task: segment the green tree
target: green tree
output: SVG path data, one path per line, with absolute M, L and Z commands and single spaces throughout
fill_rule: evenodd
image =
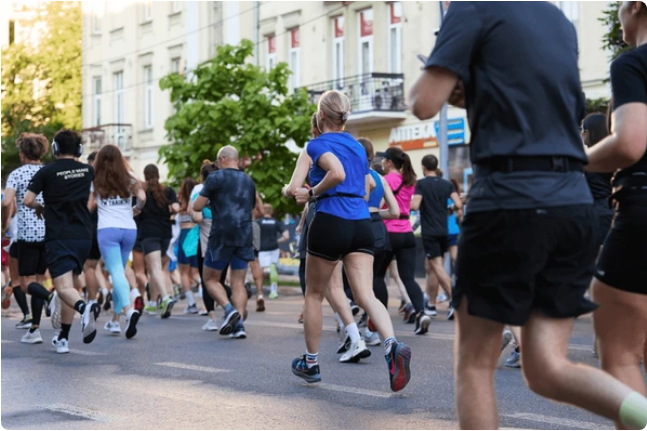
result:
M 609 102 L 608 98 L 600 98 L 596 99 L 586 99 L 586 105 L 587 103 L 586 110 L 587 114 L 594 113 L 601 113 L 606 114 L 608 108 Z
M 42 2 L 33 8 L 34 16 L 26 25 L 37 35 L 35 44 L 30 37 L 2 49 L 2 176 L 6 177 L 19 163 L 15 142 L 19 135 L 23 132 L 43 133 L 51 140 L 56 131 L 63 127 L 79 130 L 81 126 L 82 74 L 82 15 L 80 2 Z
M 291 140 L 301 148 L 310 138 L 310 117 L 316 108 L 309 100 L 307 92 L 302 88 L 290 94 L 287 85 L 289 73 L 286 63 L 280 63 L 269 72 L 248 62 L 253 53 L 254 43 L 244 39 L 239 46 L 220 46 L 214 58 L 202 64 L 188 76 L 173 74 L 167 76 L 160 81 L 160 88 L 171 90 L 170 96 L 176 110 L 175 114 L 168 118 L 165 125 L 171 144 L 160 149 L 160 158 L 167 164 L 170 179 L 176 184 L 186 177 L 197 177 L 203 159 L 215 160 L 218 151 L 223 145 L 233 144 L 242 155 L 252 157 L 252 163 L 245 171 L 251 175 L 263 199 L 273 205 L 279 214 L 297 211 L 293 201 L 281 198 L 281 188 L 289 181 L 298 156 L 287 148 L 286 143 Z
M 618 1 L 614 2 L 609 2 L 608 6 L 603 12 L 603 16 L 599 20 L 603 23 L 607 30 L 603 37 L 603 47 L 611 51 L 613 60 L 614 58 L 631 48 L 623 41 L 621 26 L 618 17 L 618 11 L 622 2 Z

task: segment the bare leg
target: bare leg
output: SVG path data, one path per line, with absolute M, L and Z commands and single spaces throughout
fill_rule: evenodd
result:
M 223 285 L 220 282 L 222 271 L 217 270 L 204 266 L 203 271 L 203 280 L 204 284 L 212 298 L 222 307 L 229 303 L 229 299 Z
M 245 281 L 245 277 L 247 269 L 239 270 L 233 270 L 229 269 L 229 275 L 232 292 L 232 300 L 233 304 L 236 309 L 240 314 L 242 319 L 245 315 L 248 297 L 244 285 Z
M 343 287 L 342 262 L 338 262 L 331 277 L 329 288 L 324 296 L 331 304 L 334 311 L 338 313 L 345 327 L 348 326 L 355 322 L 354 318 Z
M 433 259 L 428 259 L 431 269 L 435 275 L 441 288 L 442 288 L 451 300 L 452 295 L 451 290 L 451 280 L 449 276 L 445 270 L 443 264 L 443 257 L 437 257 Z
M 515 340 L 515 343 L 518 348 L 521 349 L 521 327 L 517 326 L 509 326 Z
M 98 289 L 99 291 L 99 286 L 96 275 L 96 271 L 98 260 L 90 259 L 85 262 L 83 270 L 85 277 L 85 286 L 87 289 L 88 300 L 93 301 L 97 299 Z
M 146 284 L 148 284 L 148 279 L 146 275 L 146 270 L 144 256 L 142 252 L 133 250 L 133 268 L 137 281 L 137 285 L 141 295 L 145 298 Z M 149 302 L 152 298 L 148 298 Z
M 325 292 L 328 287 L 337 262 L 332 262 L 309 254 L 306 263 L 306 274 L 307 284 L 305 296 L 304 321 L 304 327 L 306 347 L 307 351 L 313 354 L 318 352 L 322 327 L 322 303 Z
M 432 267 L 430 259 L 425 259 L 426 281 L 426 291 L 429 298 L 430 304 L 436 304 L 436 299 L 438 295 L 439 285 L 439 281 Z
M 76 303 L 82 300 L 81 295 L 75 287 L 75 283 L 78 277 L 73 276 L 73 273 L 71 271 L 58 277 L 53 279 L 54 286 L 62 302 L 73 308 Z
M 148 271 L 148 276 L 151 286 L 151 292 L 153 289 L 157 292 L 164 298 L 168 295 L 166 287 L 166 279 L 162 267 L 161 251 L 156 251 L 145 255 L 146 267 Z
M 258 258 L 254 261 L 250 262 L 250 267 L 252 274 L 253 279 L 257 289 L 257 298 L 263 296 L 263 271 L 259 263 Z

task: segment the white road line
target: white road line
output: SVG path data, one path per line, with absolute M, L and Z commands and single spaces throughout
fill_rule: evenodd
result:
M 554 417 L 541 415 L 528 413 L 515 413 L 513 414 L 502 414 L 501 416 L 506 418 L 526 420 L 528 421 L 546 423 L 560 426 L 564 428 L 578 428 L 588 430 L 600 430 L 611 429 L 601 424 Z M 610 422 L 609 426 L 613 425 Z
M 105 356 L 108 354 L 95 352 L 81 350 L 75 349 L 69 349 L 70 353 L 86 356 Z
M 369 396 L 383 398 L 390 398 L 394 395 L 391 393 L 357 388 L 325 383 L 317 383 L 313 385 L 307 385 L 313 388 L 317 388 L 332 391 L 352 394 Z
M 4 344 L 8 343 L 12 343 L 15 341 L 5 340 L 1 340 L 1 343 Z
M 111 420 L 111 417 L 100 412 L 71 405 L 61 404 L 55 404 L 51 405 L 46 405 L 38 406 L 39 408 L 48 410 L 54 412 L 61 412 L 66 414 L 83 418 L 98 422 L 106 422 Z
M 230 372 L 232 370 L 213 368 L 187 364 L 172 362 L 165 362 L 161 363 L 155 363 L 154 365 L 162 366 L 166 367 L 182 369 L 212 373 Z

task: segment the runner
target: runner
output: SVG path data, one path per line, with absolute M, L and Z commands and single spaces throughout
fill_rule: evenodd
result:
M 637 48 L 620 56 L 611 64 L 612 108 L 612 134 L 594 146 L 587 149 L 590 163 L 586 169 L 593 172 L 612 172 L 619 168 L 613 179 L 614 193 L 612 197 L 616 210 L 613 226 L 604 243 L 592 287 L 593 298 L 601 305 L 593 318 L 602 368 L 634 390 L 623 400 L 619 416 L 612 416 L 618 428 L 622 426 L 642 430 L 647 424 L 647 386 L 639 364 L 647 359 L 647 217 L 647 90 L 647 5 L 638 1 L 621 3 L 619 17 L 625 42 Z
M 409 218 L 412 197 L 415 191 L 416 175 L 408 155 L 400 149 L 395 147 L 390 147 L 384 152 L 376 154 L 383 159 L 384 170 L 388 173 L 384 176 L 399 204 L 400 216 L 399 220 L 385 220 L 386 227 L 388 232 L 391 245 L 391 251 L 387 252 L 383 264 L 378 273 L 378 277 L 385 277 L 389 265 L 395 255 L 400 277 L 405 286 L 413 308 L 406 311 L 411 323 L 415 322 L 414 334 L 425 334 L 431 320 L 424 312 L 424 297 L 419 285 L 415 280 L 416 245 L 412 227 Z
M 120 314 L 124 313 L 126 317 L 126 324 L 125 335 L 127 339 L 133 338 L 137 332 L 136 326 L 140 316 L 139 311 L 131 307 L 130 285 L 125 275 L 125 268 L 134 243 L 137 236 L 137 231 L 133 216 L 132 197 L 137 196 L 136 209 L 142 210 L 146 200 L 146 194 L 137 180 L 132 177 L 126 166 L 122 155 L 118 147 L 114 145 L 104 145 L 99 152 L 94 165 L 95 173 L 91 198 L 91 206 L 97 205 L 98 220 L 97 235 L 100 249 L 113 283 L 113 297 L 114 303 L 112 319 L 106 323 L 105 328 L 108 332 L 115 334 L 121 334 L 120 321 Z
M 89 254 L 84 266 L 83 272 L 85 280 L 85 286 L 87 290 L 88 303 L 93 303 L 97 302 L 101 304 L 107 298 L 107 293 L 101 292 L 101 301 L 98 301 L 99 289 L 99 283 L 97 275 L 97 268 L 100 268 L 99 261 L 101 259 L 101 255 L 97 239 L 98 215 L 96 208 L 91 211 L 92 225 L 92 246 Z M 87 158 L 87 163 L 93 167 L 98 151 L 93 151 Z
M 164 270 L 167 266 L 167 262 L 163 262 L 166 258 L 172 236 L 172 224 L 171 215 L 177 213 L 180 208 L 176 195 L 172 188 L 162 185 L 159 181 L 159 171 L 156 165 L 150 164 L 145 167 L 144 172 L 146 184 L 146 202 L 140 213 L 140 227 L 138 234 L 145 260 L 146 270 L 154 300 L 159 294 L 162 298 L 161 307 L 161 319 L 169 318 L 175 301 L 169 294 L 167 288 L 167 275 Z
M 572 24 L 556 6 L 547 2 L 518 3 L 501 1 L 496 8 L 481 2 L 452 2 L 425 70 L 411 91 L 411 110 L 420 120 L 434 117 L 446 102 L 467 107 L 472 132 L 471 153 L 475 180 L 470 192 L 468 209 L 459 243 L 458 274 L 454 298 L 458 321 L 455 360 L 457 412 L 461 429 L 496 429 L 499 424 L 493 375 L 497 366 L 504 324 L 522 325 L 522 371 L 531 390 L 547 398 L 579 406 L 630 427 L 643 427 L 647 421 L 647 399 L 599 369 L 569 362 L 567 354 L 574 318 L 595 308 L 582 297 L 592 277 L 592 266 L 598 251 L 596 244 L 597 223 L 593 200 L 582 172 L 587 159 L 577 128 L 586 108 L 579 75 L 576 33 Z M 615 158 L 604 143 L 593 147 L 607 166 L 625 157 Z M 641 122 L 647 115 L 645 109 L 626 124 Z M 639 87 L 628 85 L 630 93 L 640 95 Z M 630 7 L 638 11 L 640 3 Z M 640 279 L 637 272 L 631 279 Z
M 425 155 L 422 160 L 423 174 L 425 178 L 417 182 L 414 195 L 411 204 L 411 210 L 420 210 L 423 244 L 427 261 L 427 293 L 429 297 L 429 304 L 425 309 L 426 314 L 433 316 L 437 315 L 436 304 L 439 284 L 445 292 L 451 292 L 451 280 L 444 268 L 444 257 L 449 248 L 448 212 L 447 203 L 450 199 L 455 206 L 458 217 L 461 218 L 462 203 L 452 183 L 437 177 L 438 159 L 433 155 Z M 447 319 L 452 320 L 454 313 L 454 309 L 450 304 Z
M 90 188 L 94 175 L 93 167 L 74 160 L 82 156 L 81 135 L 75 131 L 63 129 L 57 133 L 52 144 L 52 152 L 56 160 L 36 172 L 28 186 L 24 201 L 25 205 L 35 210 L 38 217 L 45 216 L 45 259 L 57 294 L 62 302 L 61 331 L 51 342 L 58 353 L 69 353 L 68 338 L 74 316 L 74 309 L 81 315 L 83 343 L 92 343 L 96 334 L 95 322 L 100 310 L 99 304 L 85 304 L 75 286 L 78 277 L 81 273 L 92 244 L 92 222 L 88 207 Z M 54 296 L 39 282 L 31 282 L 28 287 L 29 293 L 51 304 Z M 44 204 L 39 203 L 37 196 L 42 192 Z M 41 311 L 33 309 L 35 320 Z
M 4 233 L 11 215 L 10 207 L 16 198 L 17 210 L 17 243 L 18 269 L 21 289 L 24 293 L 28 293 L 28 286 L 32 283 L 43 283 L 45 272 L 47 268 L 45 252 L 45 222 L 39 218 L 34 210 L 25 206 L 24 199 L 33 176 L 42 169 L 41 159 L 47 152 L 50 145 L 45 136 L 36 134 L 23 133 L 16 142 L 22 166 L 11 172 L 7 180 L 4 198 L 2 202 L 2 225 Z M 31 295 L 32 322 L 28 331 L 20 341 L 27 344 L 43 343 L 39 328 L 44 302 L 42 297 Z M 43 204 L 43 197 L 39 193 L 37 200 L 38 204 Z
M 262 201 L 257 191 L 256 198 L 256 207 L 253 212 L 253 220 L 256 221 L 252 224 L 253 232 L 253 243 L 255 260 L 249 263 L 251 275 L 257 290 L 256 304 L 257 303 L 256 311 L 261 312 L 265 311 L 265 305 L 263 289 L 264 278 L 262 269 L 259 261 L 259 257 L 261 244 L 261 226 L 255 222 L 263 216 L 262 210 L 263 206 Z M 245 287 L 251 292 L 251 282 Z
M 178 199 L 180 204 L 180 210 L 176 217 L 180 224 L 180 234 L 178 244 L 177 261 L 181 279 L 182 290 L 187 300 L 187 307 L 184 311 L 184 314 L 198 314 L 198 310 L 192 290 L 192 270 L 198 268 L 198 260 L 197 253 L 191 257 L 187 256 L 184 250 L 184 246 L 188 233 L 195 225 L 192 219 L 192 212 L 189 207 L 191 198 L 191 192 L 197 184 L 192 178 L 185 178 L 182 184 L 178 195 Z
M 211 295 L 226 312 L 219 334 L 241 339 L 247 337 L 241 317 L 246 315 L 247 294 L 244 284 L 245 275 L 249 262 L 254 260 L 252 240 L 252 212 L 256 203 L 256 189 L 253 180 L 238 168 L 238 152 L 233 146 L 225 146 L 218 151 L 218 164 L 220 169 L 210 174 L 193 206 L 194 211 L 201 212 L 209 202 L 213 220 L 205 257 L 203 279 Z M 222 273 L 229 266 L 233 305 L 229 300 L 223 285 L 220 280 Z
M 279 244 L 289 241 L 289 232 L 281 222 L 273 218 L 273 207 L 269 204 L 264 204 L 263 209 L 263 217 L 255 222 L 260 226 L 261 240 L 258 259 L 260 266 L 264 272 L 269 272 L 269 275 L 271 284 L 269 298 L 274 299 L 278 298 L 278 279 L 277 264 L 279 263 L 280 253 Z
M 365 309 L 377 327 L 383 339 L 392 391 L 401 391 L 410 379 L 409 365 L 411 356 L 411 349 L 402 343 L 397 343 L 387 309 L 376 299 L 372 289 L 372 273 L 374 241 L 368 208 L 365 197 L 368 193 L 367 184 L 369 169 L 364 149 L 348 134 L 342 132 L 350 112 L 350 100 L 340 92 L 334 90 L 326 92 L 320 96 L 317 115 L 317 126 L 322 135 L 308 143 L 306 151 L 313 163 L 310 176 L 311 189 L 299 188 L 294 193 L 297 203 L 302 205 L 313 199 L 317 199 L 315 217 L 310 227 L 306 268 L 306 293 L 304 319 L 306 354 L 293 360 L 291 372 L 309 382 L 317 382 L 321 380 L 320 368 L 318 362 L 318 349 L 322 326 L 322 301 L 338 261 L 343 260 L 354 295 L 359 305 Z

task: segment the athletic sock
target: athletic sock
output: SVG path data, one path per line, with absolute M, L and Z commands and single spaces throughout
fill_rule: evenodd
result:
M 149 307 L 157 307 L 157 302 L 155 301 L 149 301 L 148 303 Z
M 45 301 L 38 296 L 31 295 L 31 306 L 33 315 L 32 316 L 32 328 L 38 328 L 40 324 L 43 308 Z M 29 331 L 33 332 L 32 330 Z
M 189 306 L 194 306 L 196 305 L 193 292 L 190 290 L 185 293 L 185 294 Z
M 385 340 L 383 344 L 385 350 L 385 354 L 388 355 L 391 353 L 392 348 L 397 342 L 396 338 L 392 337 L 390 337 Z
M 224 307 L 225 315 L 226 315 L 235 310 L 235 308 L 231 303 L 227 303 Z
M 80 300 L 76 302 L 74 306 L 74 309 L 81 314 L 83 314 L 85 310 L 86 304 L 81 300 Z
M 28 285 L 28 293 L 33 297 L 35 296 L 45 301 L 49 301 L 53 294 L 43 286 L 40 283 L 33 282 Z M 36 314 L 33 311 L 32 309 L 32 314 Z
M 318 353 L 316 353 L 312 354 L 306 351 L 306 364 L 308 368 L 312 368 L 313 366 L 318 365 Z
M 637 392 L 631 392 L 623 401 L 620 408 L 619 417 L 621 422 L 630 429 L 644 429 L 647 425 L 647 398 L 644 397 Z
M 346 332 L 350 338 L 351 339 L 351 343 L 355 343 L 359 342 L 360 338 L 360 336 L 357 324 L 354 322 L 345 328 Z
M 28 307 L 26 295 L 22 290 L 20 286 L 17 286 L 13 288 L 13 293 L 16 300 L 24 316 L 25 317 L 26 317 L 30 314 L 29 307 Z
M 58 337 L 58 340 L 67 339 L 69 339 L 69 332 L 71 328 L 72 325 L 70 324 L 62 324 L 61 326 L 61 330 Z

